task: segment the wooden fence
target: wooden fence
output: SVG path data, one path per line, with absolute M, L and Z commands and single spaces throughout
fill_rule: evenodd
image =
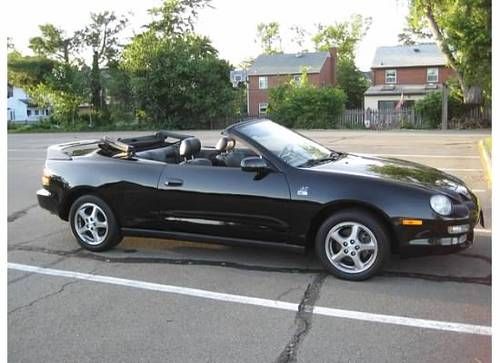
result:
M 413 128 L 424 128 L 424 122 L 422 116 L 416 112 L 412 107 L 407 109 L 395 110 L 390 109 L 386 110 L 369 110 L 357 109 L 345 110 L 343 114 L 336 120 L 336 126 L 339 128 L 356 128 L 379 129 Z
M 410 129 L 419 129 L 432 128 L 420 113 L 416 112 L 414 108 L 404 108 L 399 110 L 390 109 L 386 110 L 378 110 L 348 109 L 335 119 L 335 123 L 332 127 L 343 129 L 372 129 L 376 130 L 409 128 Z M 455 129 L 480 128 L 491 127 L 491 107 L 475 107 L 465 110 L 450 112 L 453 116 L 449 117 L 448 122 L 448 129 Z M 221 129 L 239 121 L 257 118 L 257 116 L 249 117 L 245 115 L 238 115 L 225 118 L 210 122 L 209 129 Z
M 384 129 L 391 129 L 408 128 L 417 129 L 430 128 L 429 124 L 420 113 L 416 112 L 414 108 L 396 110 L 392 109 L 384 110 L 371 110 L 355 109 L 345 110 L 336 120 L 336 128 L 342 128 Z M 491 127 L 491 107 L 475 107 L 468 110 L 462 111 L 448 120 L 448 128 L 453 129 Z

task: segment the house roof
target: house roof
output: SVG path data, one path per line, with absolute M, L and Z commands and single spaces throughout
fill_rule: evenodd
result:
M 372 86 L 367 89 L 364 94 L 366 96 L 394 95 L 401 95 L 401 93 L 409 95 L 411 94 L 415 95 L 428 93 L 440 90 L 443 86 L 439 84 L 417 84 L 395 85 L 388 85 L 384 84 L 382 85 L 378 85 Z
M 307 73 L 319 73 L 326 60 L 330 56 L 330 52 L 311 52 L 313 53 L 272 54 L 274 55 L 263 54 L 257 57 L 248 71 L 248 76 L 259 75 L 295 74 L 300 74 L 305 67 L 307 69 Z
M 404 67 L 419 66 L 431 66 L 446 65 L 447 61 L 445 56 L 435 43 L 422 43 L 424 44 L 409 45 L 391 46 L 377 47 L 372 64 L 372 68 Z

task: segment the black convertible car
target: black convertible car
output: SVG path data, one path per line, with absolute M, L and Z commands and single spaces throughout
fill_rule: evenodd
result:
M 482 217 L 476 196 L 457 178 L 433 168 L 397 159 L 365 156 L 331 150 L 297 133 L 266 119 L 258 119 L 235 124 L 225 129 L 215 147 L 202 147 L 200 140 L 191 136 L 162 131 L 150 136 L 120 139 L 106 138 L 49 146 L 42 180 L 43 188 L 37 192 L 39 204 L 68 222 L 79 244 L 90 251 L 104 251 L 118 244 L 124 236 L 144 236 L 231 244 L 284 247 L 299 249 L 314 248 L 324 267 L 338 277 L 353 280 L 367 279 L 381 269 L 391 253 L 410 255 L 453 252 L 470 246 L 473 242 L 473 228 Z

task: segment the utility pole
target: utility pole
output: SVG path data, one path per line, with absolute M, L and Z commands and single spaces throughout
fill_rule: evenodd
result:
M 443 83 L 442 98 L 442 121 L 441 126 L 442 124 L 442 129 L 445 130 L 448 128 L 448 87 L 446 83 Z

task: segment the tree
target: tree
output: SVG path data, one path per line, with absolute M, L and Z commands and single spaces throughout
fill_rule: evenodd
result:
M 269 23 L 259 23 L 257 26 L 257 37 L 256 42 L 260 43 L 262 49 L 265 54 L 273 54 L 282 53 L 281 45 L 280 26 L 278 22 L 271 22 Z
M 74 128 L 79 106 L 88 100 L 90 90 L 88 79 L 89 69 L 85 65 L 81 67 L 60 63 L 55 66 L 50 74 L 46 77 L 45 81 L 29 88 L 29 93 L 32 98 L 37 104 L 51 107 L 53 112 L 52 118 L 59 124 L 67 127 L 71 124 Z
M 419 113 L 422 117 L 426 127 L 433 128 L 437 128 L 441 126 L 442 116 L 442 102 L 443 96 L 441 91 L 429 93 L 423 98 L 415 102 L 415 111 Z M 450 119 L 456 118 L 462 116 L 464 106 L 461 102 L 458 94 L 450 93 L 448 100 L 448 107 L 449 111 L 448 115 Z
M 51 24 L 45 24 L 39 26 L 42 35 L 31 38 L 29 47 L 32 49 L 35 54 L 46 57 L 69 64 L 70 64 L 70 56 L 79 49 L 79 42 L 76 36 L 67 37 L 63 30 L 58 28 Z
M 348 109 L 359 108 L 363 107 L 364 93 L 368 88 L 370 83 L 363 73 L 355 65 L 354 61 L 347 59 L 340 59 L 337 65 L 337 81 L 338 85 L 345 93 L 347 97 L 346 106 Z
M 7 37 L 7 51 L 11 51 L 15 50 L 15 45 L 13 41 L 12 37 Z
M 361 15 L 353 15 L 349 21 L 337 22 L 328 26 L 318 25 L 318 33 L 315 34 L 312 39 L 317 50 L 326 51 L 333 47 L 337 48 L 338 59 L 337 66 L 337 82 L 339 87 L 344 91 L 347 96 L 347 101 L 346 106 L 349 108 L 357 108 L 363 106 L 364 93 L 369 86 L 369 82 L 361 71 L 355 66 L 355 53 L 359 43 L 370 28 L 371 22 L 371 18 L 364 19 Z
M 318 32 L 313 36 L 312 40 L 315 45 L 316 50 L 321 51 L 328 51 L 329 48 L 336 47 L 338 51 L 338 55 L 339 59 L 354 59 L 357 46 L 368 30 L 371 27 L 372 17 L 364 18 L 358 14 L 351 16 L 350 21 L 337 22 L 331 25 L 326 26 L 318 23 Z
M 487 100 L 491 99 L 491 0 L 409 0 L 410 12 L 408 19 L 408 23 L 413 32 L 418 33 L 426 30 L 431 32 L 438 45 L 447 58 L 449 66 L 455 71 L 465 103 L 479 103 L 482 93 Z
M 133 119 L 134 103 L 134 98 L 131 86 L 131 82 L 129 73 L 120 67 L 120 63 L 118 61 L 114 61 L 107 66 L 109 67 L 101 72 L 102 84 L 106 91 L 106 95 L 109 100 L 110 121 L 113 122 L 117 121 L 121 122 Z
M 332 86 L 324 87 L 315 87 L 308 82 L 307 76 L 307 72 L 303 70 L 300 82 L 292 82 L 280 85 L 271 89 L 269 95 L 269 115 L 275 121 L 288 127 L 301 128 L 334 128 L 337 117 L 343 112 L 346 99 L 345 93 L 341 90 Z
M 56 65 L 56 62 L 47 58 L 40 56 L 23 56 L 19 51 L 13 51 L 8 54 L 7 67 L 8 65 L 8 82 L 13 85 L 23 88 L 30 88 L 46 81 L 48 74 L 49 76 Z
M 35 103 L 45 106 L 51 106 L 53 113 L 53 117 L 58 123 L 68 125 L 70 120 L 74 123 L 77 111 L 79 105 L 87 100 L 89 92 L 88 81 L 88 76 L 89 72 L 87 67 L 74 65 L 56 61 L 42 56 L 24 56 L 20 53 L 15 51 L 8 54 L 8 79 L 9 83 L 24 89 Z
M 194 23 L 198 16 L 200 10 L 208 6 L 211 0 L 164 0 L 161 6 L 150 9 L 148 11 L 155 19 L 146 27 L 152 31 L 158 33 L 163 36 L 181 36 L 187 33 L 192 33 L 194 30 Z
M 293 34 L 292 42 L 296 44 L 299 52 L 306 51 L 308 50 L 304 47 L 306 39 L 307 31 L 302 27 L 298 25 L 293 25 L 290 29 L 294 35 Z
M 112 12 L 106 11 L 101 13 L 91 13 L 91 23 L 82 30 L 78 32 L 78 37 L 81 39 L 82 43 L 90 48 L 92 53 L 91 77 L 91 98 L 93 107 L 97 110 L 105 108 L 104 96 L 101 81 L 101 66 L 114 60 L 119 53 L 120 48 L 118 35 L 126 26 L 129 20 L 124 16 L 118 17 Z
M 432 34 L 425 29 L 416 30 L 409 27 L 405 27 L 402 32 L 398 34 L 398 40 L 400 44 L 407 45 L 414 45 L 418 43 L 423 41 L 427 41 L 432 38 Z
M 217 53 L 207 38 L 192 34 L 182 36 L 170 37 L 160 36 L 152 31 L 148 31 L 135 37 L 131 43 L 126 48 L 123 55 L 122 68 L 130 74 L 130 82 L 136 103 L 136 114 L 145 121 L 157 126 L 181 128 L 188 128 L 199 127 L 208 128 L 212 121 L 225 117 L 234 111 L 227 105 L 233 104 L 234 93 L 228 76 L 231 68 L 227 62 L 218 58 Z
M 255 60 L 256 59 L 252 57 L 248 57 L 244 59 L 238 64 L 237 68 L 241 69 L 246 70 L 250 69 L 253 64 L 254 64 Z

